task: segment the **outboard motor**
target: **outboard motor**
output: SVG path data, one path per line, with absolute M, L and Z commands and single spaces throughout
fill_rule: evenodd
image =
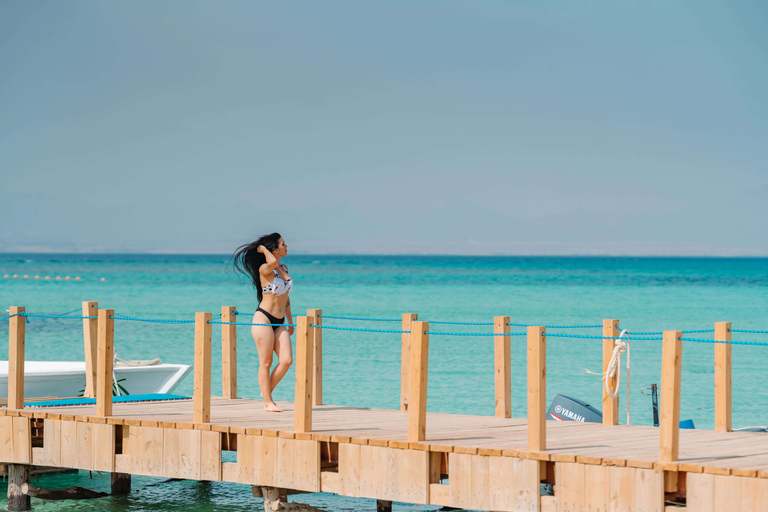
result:
M 553 400 L 547 412 L 546 419 L 560 421 L 572 421 L 602 423 L 602 413 L 598 410 L 590 405 L 580 400 L 563 395 L 558 394 Z

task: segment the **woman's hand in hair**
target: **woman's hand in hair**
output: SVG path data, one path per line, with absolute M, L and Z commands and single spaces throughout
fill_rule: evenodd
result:
M 261 253 L 266 255 L 267 252 L 269 252 L 264 245 L 259 245 L 257 248 L 257 252 Z

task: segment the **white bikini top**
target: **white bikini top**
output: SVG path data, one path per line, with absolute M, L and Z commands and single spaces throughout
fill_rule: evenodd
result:
M 278 296 L 286 294 L 289 294 L 292 288 L 292 280 L 289 275 L 287 282 L 281 277 L 276 269 L 274 269 L 274 279 L 270 284 L 262 288 L 262 292 L 273 294 Z M 281 263 L 281 267 L 286 274 L 288 273 L 287 268 Z

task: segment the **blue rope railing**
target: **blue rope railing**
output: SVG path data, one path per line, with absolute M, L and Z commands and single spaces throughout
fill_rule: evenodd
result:
M 561 328 L 565 329 L 576 328 L 597 328 L 604 327 L 601 325 L 544 325 L 544 327 L 549 328 Z M 512 323 L 508 323 L 509 326 L 523 327 L 540 326 L 537 324 L 528 324 Z
M 768 334 L 768 331 L 762 330 L 747 330 L 733 329 L 729 329 L 729 332 L 751 333 L 766 334 Z
M 366 332 L 391 333 L 409 333 L 412 331 L 395 330 L 373 329 L 343 327 L 323 325 L 317 325 L 311 324 L 308 326 L 317 328 L 337 330 L 347 331 Z
M 603 336 L 595 335 L 580 335 L 574 334 L 552 333 L 544 333 L 545 336 L 550 337 L 562 337 L 573 338 L 596 339 L 622 339 L 626 340 L 626 337 Z M 631 341 L 640 340 L 655 341 L 659 341 L 664 339 L 660 337 L 640 337 L 636 336 L 629 338 Z
M 681 341 L 688 341 L 693 342 L 715 344 L 719 343 L 723 344 L 740 345 L 765 346 L 768 346 L 768 342 L 762 342 L 740 341 L 732 341 L 712 340 L 696 338 L 680 338 Z
M 111 319 L 133 321 L 149 323 L 166 324 L 191 324 L 195 323 L 195 320 L 187 320 L 165 319 L 158 319 L 138 318 L 115 314 L 114 316 L 110 317 Z
M 399 322 L 403 319 L 393 318 L 375 318 L 357 317 L 337 316 L 323 315 L 319 315 L 320 318 L 334 319 L 345 320 L 366 321 L 387 322 Z
M 262 326 L 281 327 L 279 326 L 286 327 L 296 327 L 296 324 L 285 324 L 257 323 L 235 322 L 227 322 L 216 320 L 212 320 L 207 323 L 222 325 L 230 325 L 253 326 Z

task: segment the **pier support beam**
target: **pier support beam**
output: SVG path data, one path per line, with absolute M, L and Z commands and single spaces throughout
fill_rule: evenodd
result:
M 25 332 L 26 318 L 20 314 L 26 312 L 24 307 L 13 306 L 8 310 L 11 316 L 9 320 L 9 344 L 8 377 L 8 409 L 24 409 L 24 380 L 25 358 Z
M 392 512 L 392 501 L 381 500 L 377 500 L 377 512 Z
M 31 501 L 28 492 L 30 481 L 30 466 L 26 465 L 8 464 L 8 471 L 7 511 L 25 511 L 31 509 Z
M 402 320 L 401 329 L 403 332 L 401 335 L 401 391 L 400 410 L 406 413 L 408 409 L 409 387 L 410 349 L 411 341 L 411 334 L 410 334 L 412 322 L 418 319 L 417 314 L 407 313 L 402 315 Z
M 715 430 L 718 432 L 729 432 L 732 428 L 731 418 L 732 404 L 732 394 L 731 390 L 732 378 L 731 370 L 732 364 L 732 345 L 729 343 L 716 343 L 714 348 L 715 352 Z M 717 341 L 728 342 L 732 341 L 731 322 L 717 322 L 715 325 L 715 335 L 714 339 Z
M 97 407 L 97 414 L 100 416 L 111 416 L 112 412 L 114 349 L 114 310 L 110 309 L 102 309 L 98 311 L 98 336 L 96 393 Z
M 511 418 L 511 342 L 510 335 L 509 316 L 499 316 L 494 318 L 494 331 L 497 335 L 494 338 L 495 386 L 495 416 L 498 418 Z
M 237 355 L 236 351 L 237 339 L 237 333 L 236 318 L 235 313 L 237 309 L 233 306 L 222 306 L 221 311 L 222 327 L 222 397 L 228 399 L 237 399 Z
M 98 302 L 94 301 L 84 301 L 82 304 L 82 317 L 95 317 L 93 318 L 83 318 L 84 347 L 84 351 L 86 367 L 86 385 L 83 397 L 96 398 L 97 367 L 98 347 Z
M 413 321 L 411 325 L 410 344 L 410 354 L 408 416 L 408 431 L 407 438 L 409 442 L 419 442 L 425 440 L 426 428 L 426 422 L 428 370 L 429 334 L 428 336 L 429 322 L 419 321 Z
M 603 336 L 607 336 L 603 340 L 603 373 L 607 372 L 612 357 L 616 342 L 614 338 L 619 336 L 619 319 L 603 319 Z M 605 381 L 601 378 L 603 402 L 603 411 L 602 420 L 603 425 L 619 425 L 619 396 L 611 397 L 606 389 Z M 611 389 L 615 389 L 618 375 L 614 375 L 610 380 L 608 385 Z
M 294 431 L 304 433 L 312 431 L 312 414 L 313 362 L 314 351 L 312 345 L 315 328 L 310 328 L 309 316 L 298 316 L 296 320 L 296 367 L 295 403 Z
M 681 331 L 663 331 L 661 401 L 659 462 L 670 462 L 678 460 L 679 438 L 679 425 L 681 378 L 682 350 Z
M 546 345 L 545 326 L 529 326 L 527 332 L 528 396 L 528 451 L 546 451 Z
M 313 368 L 312 387 L 313 405 L 323 405 L 323 400 L 322 395 L 323 391 L 322 382 L 322 328 L 310 328 L 313 334 L 312 338 L 313 356 Z M 307 312 L 308 324 L 322 326 L 322 309 L 308 309 Z
M 111 494 L 116 495 L 122 495 L 129 494 L 131 490 L 131 475 L 123 473 L 111 473 Z
M 193 414 L 193 422 L 198 423 L 210 423 L 210 416 L 211 383 L 212 331 L 210 322 L 212 318 L 212 313 L 206 312 L 197 312 L 195 318 L 195 340 L 194 373 Z

